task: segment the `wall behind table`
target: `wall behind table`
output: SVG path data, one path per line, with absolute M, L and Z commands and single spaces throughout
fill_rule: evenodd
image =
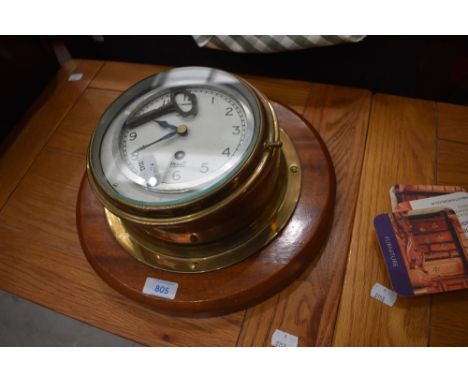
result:
M 2 143 L 12 130 L 20 121 L 26 111 L 51 80 L 59 68 L 59 65 L 51 45 L 48 39 L 36 36 L 0 36 L 0 113 L 1 117 L 0 126 L 0 156 L 3 147 Z
M 198 47 L 191 36 L 100 36 L 104 38 L 63 36 L 64 40 L 73 57 L 136 62 L 175 66 L 198 65 L 216 67 L 230 71 L 249 74 L 302 80 L 348 86 L 368 89 L 376 93 L 390 93 L 409 97 L 427 99 L 468 105 L 468 37 L 462 36 L 368 36 L 360 43 L 340 45 L 297 51 L 284 52 L 271 54 L 241 54 Z

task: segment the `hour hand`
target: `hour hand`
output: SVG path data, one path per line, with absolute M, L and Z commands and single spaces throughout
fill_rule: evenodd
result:
M 166 121 L 163 121 L 155 120 L 153 121 L 160 125 L 162 128 L 166 128 L 177 129 L 177 126 L 171 124 Z

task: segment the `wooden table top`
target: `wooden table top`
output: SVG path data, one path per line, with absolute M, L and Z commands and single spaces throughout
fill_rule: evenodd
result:
M 386 345 L 413 346 L 468 345 L 468 290 L 409 298 L 399 298 L 391 308 L 370 297 L 371 287 L 377 282 L 390 287 L 372 224 L 373 216 L 390 210 L 388 190 L 392 184 L 454 184 L 468 187 L 468 107 L 459 106 L 382 94 L 373 94 L 366 90 L 296 81 L 244 76 L 270 98 L 293 108 L 316 128 L 326 143 L 334 163 L 337 179 L 337 195 L 333 227 L 327 244 L 316 260 L 292 285 L 263 303 L 246 310 L 213 318 L 181 318 L 161 314 L 128 299 L 112 289 L 95 274 L 82 252 L 76 231 L 75 210 L 78 188 L 85 170 L 85 154 L 91 133 L 105 108 L 123 91 L 136 82 L 165 68 L 159 66 L 83 60 L 72 60 L 64 66 L 23 120 L 21 130 L 0 157 L 0 288 L 66 315 L 146 345 L 269 346 L 275 328 L 299 337 L 299 346 L 328 345 Z M 84 73 L 80 81 L 67 81 L 71 73 Z

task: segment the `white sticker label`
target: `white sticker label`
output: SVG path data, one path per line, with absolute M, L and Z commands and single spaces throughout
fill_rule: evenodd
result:
M 140 171 L 141 176 L 145 179 L 148 187 L 155 187 L 160 183 L 161 179 L 159 175 L 156 170 L 158 166 L 156 165 L 156 161 L 153 154 L 144 153 L 141 157 L 141 160 L 139 160 L 138 164 Z
M 378 283 L 376 283 L 372 288 L 370 295 L 374 298 L 380 301 L 389 306 L 393 306 L 395 303 L 397 299 L 397 293 L 390 289 L 389 289 Z
M 178 287 L 178 283 L 148 277 L 143 288 L 143 294 L 156 296 L 164 298 L 173 300 L 175 298 Z
M 457 216 L 464 231 L 465 236 L 468 240 L 468 193 L 464 192 L 459 192 L 418 200 L 410 201 L 410 204 L 413 210 L 436 207 L 440 207 L 453 209 Z
M 271 342 L 273 347 L 297 347 L 298 345 L 298 337 L 282 331 L 278 329 L 277 328 L 273 334 Z
M 78 81 L 82 79 L 83 75 L 83 73 L 74 73 L 69 76 L 68 81 Z

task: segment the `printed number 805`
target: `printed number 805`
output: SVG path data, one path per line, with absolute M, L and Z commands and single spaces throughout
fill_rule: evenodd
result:
M 154 289 L 156 293 L 163 294 L 168 294 L 169 292 L 169 287 L 162 286 L 160 285 L 156 285 L 155 289 Z

